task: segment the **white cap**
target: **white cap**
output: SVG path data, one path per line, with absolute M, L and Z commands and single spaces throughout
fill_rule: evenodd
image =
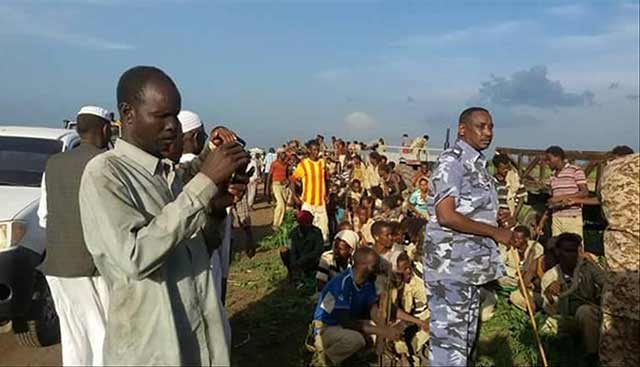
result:
M 86 114 L 97 116 L 104 119 L 108 121 L 111 121 L 111 117 L 112 117 L 108 110 L 104 109 L 104 108 L 96 106 L 83 106 L 77 114 L 77 115 Z
M 195 113 L 191 111 L 186 110 L 182 110 L 178 115 L 178 120 L 180 121 L 182 128 L 182 132 L 185 133 L 199 128 L 203 126 L 202 122 L 199 116 Z
M 357 248 L 359 241 L 359 237 L 357 233 L 351 230 L 343 230 L 336 234 L 335 239 L 339 239 L 345 242 L 354 250 Z

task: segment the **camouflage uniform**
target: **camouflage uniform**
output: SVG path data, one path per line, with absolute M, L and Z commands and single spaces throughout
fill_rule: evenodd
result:
M 429 308 L 431 313 L 430 329 L 431 335 L 429 366 L 466 366 L 476 335 L 479 312 L 479 286 L 504 276 L 505 270 L 496 243 L 490 238 L 460 233 L 439 225 L 437 220 L 435 206 L 448 196 L 455 199 L 456 211 L 473 220 L 496 226 L 497 206 L 497 195 L 493 179 L 486 169 L 486 158 L 462 140 L 458 140 L 452 148 L 442 153 L 432 175 L 427 203 L 428 209 L 431 214 L 427 225 L 423 250 L 424 278 L 426 284 Z
M 604 245 L 608 268 L 602 298 L 603 319 L 601 329 L 600 357 L 603 365 L 618 366 L 640 366 L 639 350 L 640 350 L 640 241 L 640 154 L 634 154 L 611 161 L 605 169 L 601 181 L 601 203 L 608 225 L 604 235 Z

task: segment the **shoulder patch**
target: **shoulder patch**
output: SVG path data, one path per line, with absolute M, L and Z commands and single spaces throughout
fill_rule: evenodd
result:
M 444 151 L 441 155 L 443 157 L 450 157 L 459 158 L 461 157 L 463 152 L 461 148 L 457 147 L 453 147 Z

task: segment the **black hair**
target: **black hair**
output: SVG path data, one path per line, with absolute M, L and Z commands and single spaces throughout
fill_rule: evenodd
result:
M 505 154 L 495 154 L 493 158 L 492 159 L 493 166 L 497 168 L 499 165 L 503 164 L 507 165 L 511 165 L 511 161 L 509 157 Z
M 390 173 L 392 170 L 392 168 L 388 165 L 390 164 L 384 164 L 386 165 L 382 165 L 379 167 L 379 171 L 380 170 L 386 173 Z
M 552 155 L 556 157 L 560 157 L 561 159 L 565 159 L 565 153 L 564 151 L 561 147 L 557 146 L 549 146 L 545 151 L 545 153 Z
M 374 249 L 370 247 L 361 247 L 357 249 L 353 255 L 353 259 L 354 265 L 358 265 L 365 261 L 369 256 L 377 257 L 378 256 Z
M 353 179 L 351 182 L 351 185 L 355 184 L 356 182 L 361 185 L 361 181 L 357 179 Z
M 390 196 L 383 199 L 383 205 L 389 207 L 387 208 L 393 209 L 397 207 L 397 197 L 393 196 Z
M 531 236 L 531 233 L 528 227 L 520 225 L 514 228 L 514 232 L 522 233 L 522 234 L 528 238 L 532 237 Z
M 581 247 L 582 242 L 582 238 L 579 234 L 565 232 L 559 235 L 556 240 L 555 245 L 556 249 L 565 248 L 572 249 Z
M 304 145 L 308 148 L 311 148 L 309 147 L 313 146 L 319 147 L 319 144 L 317 140 L 313 139 L 311 140 L 310 140 Z
M 634 154 L 634 150 L 628 146 L 624 145 L 614 147 L 611 151 L 611 155 L 612 154 L 616 156 L 623 156 L 627 155 Z
M 429 181 L 426 177 L 422 176 L 418 181 L 419 184 L 420 182 L 425 181 L 428 185 Z
M 136 66 L 125 71 L 120 78 L 117 87 L 117 100 L 118 106 L 123 103 L 127 103 L 131 105 L 137 105 L 143 102 L 144 89 L 147 83 L 155 78 L 162 78 L 170 82 L 175 86 L 175 84 L 171 78 L 160 69 L 152 66 Z
M 391 224 L 389 222 L 380 220 L 381 221 L 376 221 L 371 227 L 371 235 L 376 236 L 380 234 L 383 228 L 388 228 L 392 230 Z
M 425 135 L 427 134 L 423 135 L 423 138 L 427 140 L 431 140 L 430 139 L 429 135 Z
M 390 162 L 386 165 L 393 171 L 395 168 L 395 162 L 391 161 L 393 162 Z
M 396 260 L 396 265 L 400 264 L 402 262 L 409 262 L 410 266 L 411 265 L 411 261 L 407 253 L 405 252 L 403 252 L 399 254 Z
M 482 107 L 469 107 L 462 112 L 459 117 L 459 124 L 469 124 L 470 120 L 470 119 L 475 112 L 483 112 L 489 115 L 490 115 L 490 112 L 486 109 Z
M 84 113 L 77 116 L 76 126 L 76 130 L 79 135 L 82 136 L 94 130 L 101 129 L 106 125 L 104 124 L 109 124 L 109 121 L 101 117 L 91 114 L 84 114 Z
M 389 222 L 391 229 L 391 230 L 393 234 L 400 233 L 402 232 L 402 227 L 400 222 L 396 221 L 393 221 Z

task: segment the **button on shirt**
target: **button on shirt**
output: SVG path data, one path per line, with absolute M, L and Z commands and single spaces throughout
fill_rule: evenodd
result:
M 486 169 L 486 159 L 482 154 L 463 141 L 458 139 L 452 148 L 441 154 L 430 180 L 427 206 L 430 217 L 427 224 L 423 251 L 424 277 L 425 281 L 452 280 L 479 285 L 499 278 L 504 275 L 505 270 L 496 244 L 491 238 L 461 233 L 440 225 L 437 220 L 435 207 L 448 196 L 454 198 L 456 211 L 469 219 L 497 227 L 497 196 L 493 178 Z
M 314 320 L 319 321 L 328 326 L 334 326 L 338 325 L 338 320 L 335 314 L 336 310 L 348 310 L 352 319 L 359 320 L 369 319 L 369 312 L 371 305 L 377 302 L 376 290 L 373 282 L 367 281 L 359 287 L 355 283 L 351 267 L 331 280 L 320 293 L 319 300 L 314 313 Z
M 184 187 L 169 161 L 160 160 L 119 138 L 114 149 L 98 156 L 89 162 L 83 174 L 79 196 L 83 230 L 88 249 L 108 287 L 111 301 L 107 313 L 108 320 L 104 345 L 104 363 L 110 365 L 230 365 L 229 348 L 224 336 L 222 307 L 218 298 L 209 267 L 209 257 L 201 229 L 206 221 L 205 208 L 218 190 L 208 177 L 201 173 L 196 174 Z

